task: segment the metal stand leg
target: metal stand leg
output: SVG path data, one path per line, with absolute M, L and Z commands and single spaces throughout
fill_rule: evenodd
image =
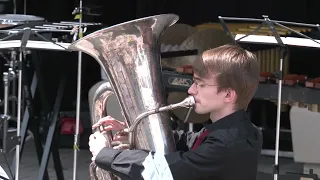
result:
M 77 84 L 77 91 L 76 110 L 76 126 L 74 138 L 74 144 L 73 148 L 74 152 L 73 173 L 73 180 L 76 180 L 77 178 L 76 170 L 77 168 L 77 152 L 79 149 L 78 144 L 79 136 L 79 132 L 80 114 L 80 110 L 81 92 L 81 78 L 82 60 L 82 52 L 79 51 L 78 54 L 78 65 Z M 80 4 L 79 8 L 80 12 L 79 11 L 80 16 L 79 21 L 79 36 L 82 37 L 82 0 L 80 0 Z
M 58 180 L 62 180 L 64 179 L 62 167 L 60 159 L 60 157 L 56 140 L 56 135 L 55 137 L 56 132 L 54 132 L 54 136 L 53 136 L 51 149 L 53 157 L 55 171 L 56 171 L 57 178 Z M 40 136 L 39 128 L 40 124 L 40 120 L 36 121 L 36 120 L 31 124 L 33 124 L 32 128 L 33 134 L 34 132 L 36 146 L 38 154 L 39 161 L 39 165 L 41 165 L 41 161 L 43 153 L 42 142 L 42 140 Z M 47 117 L 46 115 L 51 112 L 47 98 L 44 88 L 43 79 L 39 78 L 38 80 L 38 84 L 39 88 L 38 89 L 41 101 L 42 111 L 43 114 Z M 36 73 L 37 74 L 41 76 L 41 74 L 42 74 L 40 66 L 41 62 L 35 54 L 34 53 L 31 59 Z M 44 179 L 48 179 L 48 174 L 46 169 L 45 167 L 44 175 Z
M 53 157 L 54 167 L 56 172 L 57 180 L 64 180 L 64 178 L 62 166 L 60 159 L 60 156 L 58 148 L 58 142 L 56 141 L 57 137 L 57 131 L 55 131 L 53 137 L 53 141 L 51 149 Z
M 191 112 L 193 109 L 194 108 L 189 108 L 189 109 L 185 117 L 184 122 L 185 123 L 187 123 L 188 120 Z M 189 132 L 193 132 L 193 126 L 194 128 L 193 123 L 188 123 L 189 126 L 188 129 Z
M 10 97 L 11 103 L 11 114 L 15 116 L 17 114 L 16 110 L 17 106 L 16 101 L 17 100 L 16 98 L 17 82 L 16 73 L 15 73 L 17 68 L 16 65 L 17 65 L 17 61 L 16 57 L 17 57 L 16 51 L 11 51 L 11 60 L 10 64 L 11 68 L 9 68 L 9 74 L 10 74 L 15 77 L 11 79 L 10 87 L 12 87 L 11 92 L 12 90 L 12 96 Z
M 41 135 L 39 131 L 40 122 L 43 118 L 36 118 L 34 110 L 33 99 L 35 95 L 36 88 L 38 87 L 38 91 L 40 92 L 41 108 L 43 109 L 45 119 L 48 116 L 46 116 L 49 112 L 49 108 L 47 102 L 46 96 L 44 96 L 42 79 L 41 78 L 41 73 L 39 67 L 39 61 L 36 61 L 36 58 L 32 58 L 34 66 L 35 72 L 32 79 L 31 88 L 28 83 L 29 82 L 27 74 L 27 68 L 25 62 L 21 65 L 23 74 L 23 81 L 24 102 L 25 100 L 27 105 L 25 109 L 21 129 L 21 135 L 20 158 L 22 157 L 24 146 L 25 139 L 28 129 L 30 129 L 34 135 L 34 139 L 39 165 L 41 164 L 41 160 L 43 152 L 42 141 Z M 44 176 L 44 180 L 48 178 L 48 173 L 45 169 Z M 12 165 L 12 169 L 15 169 L 15 157 Z M 56 171 L 62 172 L 62 168 L 56 169 Z M 60 162 L 54 161 L 55 165 L 57 164 L 61 164 Z M 60 159 L 55 157 L 55 154 L 54 159 Z
M 6 153 L 7 151 L 7 136 L 8 122 L 9 118 L 8 113 L 8 107 L 9 85 L 9 80 L 8 73 L 6 72 L 3 73 L 4 89 L 4 112 L 2 120 L 3 120 L 3 138 L 2 149 L 2 153 Z
M 79 53 L 78 66 L 78 70 L 77 87 L 77 95 L 76 112 L 76 128 L 74 138 L 74 144 L 73 148 L 74 152 L 73 172 L 73 180 L 76 180 L 77 178 L 76 170 L 77 168 L 77 152 L 79 149 L 78 145 L 79 135 L 80 111 L 81 92 L 81 66 L 82 62 L 81 58 L 82 56 L 81 52 L 77 52 Z
M 278 90 L 277 108 L 277 112 L 276 129 L 276 133 L 275 156 L 274 173 L 274 180 L 276 180 L 278 179 L 279 169 L 278 161 L 279 157 L 279 149 L 280 131 L 280 125 L 281 119 L 280 121 L 281 113 L 281 102 L 282 96 L 281 98 L 282 92 L 282 86 L 283 76 L 282 72 L 283 66 L 283 60 L 285 55 L 285 51 L 283 47 L 281 50 L 280 66 L 279 73 Z
M 38 180 L 42 180 L 44 176 L 44 173 L 47 167 L 48 162 L 52 145 L 53 138 L 55 133 L 58 116 L 59 111 L 60 107 L 66 82 L 66 77 L 64 74 L 60 76 L 63 78 L 60 82 L 61 82 L 58 90 L 56 99 L 51 117 L 50 124 L 51 122 L 47 135 L 46 142 L 44 151 L 41 162 L 38 178 Z
M 20 131 L 21 117 L 21 113 L 22 91 L 22 70 L 21 66 L 22 62 L 22 52 L 20 52 L 19 57 L 19 66 L 20 66 L 18 70 L 18 100 L 17 105 L 18 103 L 17 110 L 17 132 L 16 139 L 17 137 L 16 154 L 16 164 L 15 175 L 15 179 L 18 180 L 19 178 L 19 168 L 20 158 L 17 157 L 20 157 Z
M 13 70 L 12 72 L 12 68 L 8 68 L 9 72 L 5 72 L 3 73 L 4 91 L 4 114 L 0 116 L 3 123 L 3 129 L 2 127 L 3 133 L 3 137 L 1 153 L 3 153 L 5 157 L 5 155 L 7 152 L 7 140 L 8 126 L 8 122 L 11 117 L 8 112 L 9 101 L 9 97 L 10 81 L 14 80 L 15 78 L 15 74 Z M 11 170 L 9 167 L 10 174 L 9 176 L 13 179 L 13 175 Z M 9 166 L 9 164 L 7 165 Z

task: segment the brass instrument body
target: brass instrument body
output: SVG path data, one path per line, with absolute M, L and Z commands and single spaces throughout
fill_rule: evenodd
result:
M 129 127 L 139 115 L 143 113 L 147 110 L 156 109 L 165 104 L 164 91 L 162 80 L 160 62 L 160 46 L 157 40 L 167 27 L 177 22 L 178 16 L 169 14 L 167 15 L 161 15 L 138 19 L 103 29 L 95 32 L 86 36 L 72 44 L 68 49 L 81 51 L 94 57 L 109 76 L 113 92 L 117 97 L 121 107 L 123 115 Z M 175 150 L 169 115 L 166 111 L 148 116 L 137 129 L 137 135 L 135 147 L 139 148 L 152 150 L 160 152 L 167 153 Z
M 108 114 L 106 106 L 110 96 L 113 95 L 112 88 L 109 82 L 99 82 L 96 84 L 90 89 L 89 96 L 88 101 L 89 99 L 89 105 L 90 110 L 91 122 L 93 124 L 97 123 L 100 119 L 104 117 Z M 96 163 L 91 163 L 89 168 L 90 174 L 90 179 L 93 180 L 117 180 L 119 179 L 115 175 L 97 167 Z M 107 147 L 112 147 L 111 143 L 113 138 L 112 134 L 109 130 L 108 132 L 103 132 L 104 137 L 107 139 L 106 144 Z M 101 132 L 103 127 L 104 126 L 101 126 L 93 130 L 93 134 L 95 132 Z
M 100 65 L 109 78 L 110 84 L 101 83 L 93 93 L 93 96 L 89 98 L 92 125 L 96 123 L 103 117 L 107 115 L 106 108 L 106 102 L 110 95 L 114 94 L 117 98 L 123 116 L 130 130 L 130 148 L 135 149 L 146 149 L 165 154 L 175 151 L 175 145 L 168 110 L 183 107 L 188 108 L 194 106 L 194 100 L 192 96 L 181 102 L 173 105 L 164 106 L 166 101 L 162 79 L 160 56 L 160 49 L 159 38 L 166 29 L 178 21 L 178 16 L 171 14 L 163 14 L 139 19 L 123 23 L 94 32 L 80 39 L 69 46 L 69 50 L 74 51 L 81 51 L 93 57 Z M 90 168 L 91 179 L 118 179 L 114 175 L 108 172 L 99 170 L 94 163 L 91 163 Z M 108 146 L 111 147 L 112 136 L 109 131 L 105 136 L 108 142 Z M 95 131 L 101 131 L 97 129 Z

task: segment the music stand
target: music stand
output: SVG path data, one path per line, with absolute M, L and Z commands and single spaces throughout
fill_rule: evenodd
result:
M 287 46 L 295 46 L 316 47 L 320 48 L 320 41 L 315 40 L 312 38 L 283 25 L 281 24 L 310 27 L 316 28 L 320 31 L 319 25 L 291 22 L 271 20 L 267 15 L 262 15 L 263 19 L 247 18 L 228 17 L 224 17 L 220 16 L 218 17 L 224 30 L 232 39 L 235 44 L 238 45 L 238 42 L 243 42 L 257 44 L 267 44 L 276 45 L 280 46 L 280 52 L 281 50 L 280 59 L 280 66 L 279 71 L 275 73 L 276 78 L 278 78 L 278 86 L 277 109 L 276 134 L 275 156 L 275 160 L 273 172 L 274 176 L 274 180 L 278 180 L 279 170 L 278 160 L 279 152 L 279 147 L 280 125 L 280 118 L 282 86 L 283 76 L 282 68 L 283 64 L 283 60 L 286 56 L 287 50 Z M 234 37 L 226 25 L 225 20 L 239 21 L 248 22 L 262 22 L 259 26 L 250 32 L 246 35 L 239 36 Z M 275 27 L 275 25 L 279 26 L 288 30 L 291 32 L 296 34 L 305 38 L 306 39 L 296 38 L 281 37 Z M 259 35 L 254 36 L 261 28 L 266 25 L 267 25 L 272 33 L 273 37 L 271 36 L 257 36 Z M 300 43 L 295 43 L 294 40 L 298 41 Z M 311 42 L 314 42 L 309 45 L 311 40 Z M 309 43 L 306 44 L 307 40 Z M 304 41 L 304 43 L 300 41 Z

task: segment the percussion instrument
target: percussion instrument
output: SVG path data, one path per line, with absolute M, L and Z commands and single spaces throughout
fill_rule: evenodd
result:
M 160 43 L 168 45 L 168 44 L 173 45 L 180 45 L 190 36 L 194 33 L 198 32 L 197 31 L 195 27 L 186 24 L 178 23 L 177 23 L 167 29 L 161 37 L 160 39 Z
M 262 15 L 262 19 L 250 18 L 227 17 L 223 17 L 219 16 L 219 19 L 222 24 L 223 28 L 229 36 L 233 38 L 234 43 L 239 43 L 244 44 L 247 46 L 255 44 L 256 47 L 258 44 L 270 47 L 271 46 L 280 48 L 279 56 L 274 55 L 274 51 L 268 52 L 263 52 L 267 57 L 263 59 L 270 59 L 269 55 L 276 56 L 279 60 L 279 69 L 275 72 L 278 91 L 277 94 L 277 103 L 276 126 L 275 149 L 275 156 L 274 169 L 277 170 L 273 172 L 274 180 L 278 179 L 279 172 L 278 168 L 279 168 L 278 162 L 279 154 L 280 130 L 281 120 L 281 109 L 283 101 L 283 88 L 282 84 L 288 85 L 291 84 L 295 84 L 295 80 L 301 81 L 299 80 L 305 81 L 306 76 L 290 75 L 284 80 L 283 75 L 286 69 L 284 66 L 285 59 L 287 56 L 289 47 L 300 47 L 319 48 L 320 44 L 319 40 L 315 40 L 308 36 L 299 32 L 306 28 L 300 28 L 300 30 L 296 30 L 292 28 L 285 26 L 287 25 L 292 26 L 307 27 L 306 29 L 314 28 L 319 30 L 319 26 L 315 24 L 310 24 L 302 23 L 271 20 L 267 15 Z M 260 24 L 247 33 L 238 33 L 234 38 L 232 33 L 229 28 L 225 22 L 228 20 L 250 22 L 257 22 Z M 292 33 L 301 37 L 289 37 L 286 35 Z M 270 65 L 267 65 L 266 69 L 271 71 Z M 256 33 L 261 32 L 262 30 L 263 34 Z M 264 72 L 262 73 L 267 74 L 268 72 Z M 288 101 L 292 101 L 291 99 Z M 280 37 L 285 36 L 287 37 Z
M 16 100 L 12 104 L 18 112 L 16 113 L 12 111 L 10 115 L 4 112 L 4 117 L 17 117 L 17 138 L 23 138 L 26 130 L 29 119 L 26 114 L 22 116 L 22 86 L 24 86 L 24 93 L 26 88 L 32 88 L 25 84 L 22 84 L 22 68 L 18 68 L 16 65 L 23 62 L 23 57 L 32 50 L 46 50 L 63 51 L 67 50 L 71 43 L 77 40 L 87 33 L 89 33 L 97 29 L 101 24 L 99 23 L 82 23 L 70 21 L 52 22 L 47 22 L 41 17 L 26 15 L 6 14 L 4 15 L 0 15 L 0 50 L 2 56 L 8 60 L 9 72 L 4 74 L 3 78 L 5 89 L 12 89 L 12 92 L 5 91 L 4 97 L 8 97 L 9 92 L 14 98 L 18 93 Z M 15 177 L 10 177 L 13 179 L 19 178 L 19 158 L 15 158 Z M 45 169 L 43 165 L 47 163 L 45 159 L 40 164 L 39 178 L 42 179 L 44 175 Z M 20 157 L 20 143 L 16 143 L 16 157 Z M 4 105 L 6 110 L 11 99 L 6 98 Z M 14 77 L 10 79 L 6 74 L 13 73 Z M 6 152 L 5 146 L 6 142 L 3 142 L 4 146 L 3 152 Z M 51 137 L 52 132 L 48 131 L 48 137 Z M 6 52 L 10 55 L 10 58 L 6 58 Z M 46 141 L 45 149 L 49 147 Z M 20 121 L 23 116 L 24 121 Z M 7 133 L 6 129 L 2 132 Z M 8 127 L 4 124 L 4 128 Z M 43 156 L 47 156 L 47 154 L 43 154 Z
M 13 14 L 4 14 L 0 15 L 0 28 L 6 28 L 16 26 L 33 22 L 42 21 L 46 20 L 45 19 L 41 17 L 31 15 Z
M 1 37 L 0 45 L 0 49 L 5 49 L 20 48 L 23 43 L 24 43 L 27 49 L 53 50 L 65 51 L 71 43 L 79 38 L 78 27 L 80 23 L 69 21 L 62 21 L 57 23 L 51 22 L 43 22 L 38 19 L 33 19 L 40 21 L 29 23 L 23 24 L 23 21 L 17 22 L 15 26 L 5 30 L 0 30 L 0 39 Z M 101 24 L 99 23 L 82 23 L 83 31 L 83 35 L 98 29 Z M 22 40 L 23 35 L 27 28 L 31 31 L 29 36 L 26 42 L 24 42 Z M 15 20 L 11 20 L 12 22 Z M 31 18 L 28 19 L 31 20 Z

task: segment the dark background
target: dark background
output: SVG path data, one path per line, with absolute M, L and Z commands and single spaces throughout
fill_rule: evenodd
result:
M 218 15 L 225 16 L 250 17 L 260 18 L 263 15 L 269 15 L 271 19 L 310 23 L 318 23 L 320 19 L 318 9 L 320 5 L 320 2 L 316 0 L 307 0 L 294 2 L 289 0 L 283 0 L 279 1 L 273 0 L 264 1 L 260 0 L 230 0 L 226 1 L 184 0 L 160 0 L 156 1 L 144 0 L 118 0 L 114 1 L 92 0 L 84 0 L 82 5 L 87 6 L 95 5 L 103 7 L 101 10 L 102 14 L 101 19 L 97 18 L 99 21 L 109 25 L 115 24 L 136 18 L 163 13 L 174 13 L 180 16 L 180 22 L 195 25 L 208 22 L 217 22 Z M 59 21 L 73 18 L 71 13 L 76 6 L 79 6 L 79 1 L 53 0 L 27 0 L 27 14 L 37 15 L 45 18 L 49 21 Z M 22 6 L 19 6 L 18 12 L 22 13 Z

